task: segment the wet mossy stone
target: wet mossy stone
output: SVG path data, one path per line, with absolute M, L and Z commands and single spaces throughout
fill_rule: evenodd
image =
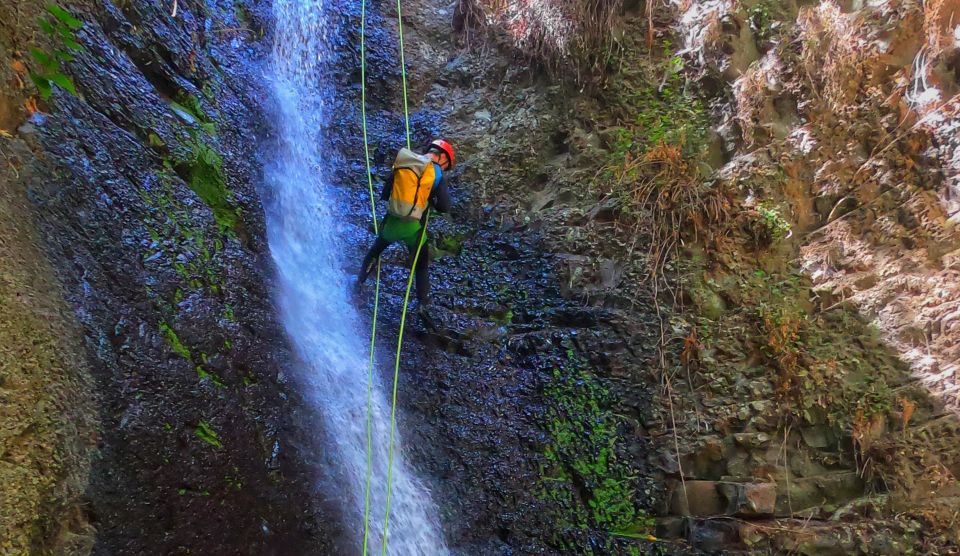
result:
M 726 304 L 722 297 L 702 283 L 693 283 L 686 290 L 687 296 L 698 311 L 700 315 L 711 320 L 715 320 L 722 316 L 727 310 Z
M 178 170 L 185 178 L 189 186 L 211 210 L 220 228 L 225 231 L 237 231 L 239 225 L 240 210 L 231 203 L 231 194 L 226 184 L 226 179 L 222 168 L 223 160 L 220 154 L 204 143 L 198 141 L 194 144 L 190 159 L 181 164 Z

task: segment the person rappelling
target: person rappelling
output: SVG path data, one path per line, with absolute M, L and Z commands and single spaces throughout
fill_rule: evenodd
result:
M 447 173 L 455 166 L 455 154 L 453 146 L 446 140 L 438 139 L 431 142 L 423 155 L 406 148 L 400 149 L 393 164 L 391 174 L 384 184 L 380 199 L 388 202 L 388 209 L 377 237 L 364 258 L 354 287 L 359 292 L 384 250 L 393 243 L 402 242 L 407 246 L 410 266 L 414 266 L 419 314 L 429 321 L 425 311 L 430 302 L 429 295 L 430 291 L 428 269 L 430 251 L 426 248 L 428 211 L 432 209 L 444 214 L 450 210 L 450 197 L 447 185 Z

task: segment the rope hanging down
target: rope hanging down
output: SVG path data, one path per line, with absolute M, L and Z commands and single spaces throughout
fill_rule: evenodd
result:
M 381 276 L 381 264 L 379 256 L 377 262 L 376 276 L 368 371 L 366 426 L 366 466 L 364 504 L 364 520 L 363 553 L 366 556 L 368 551 L 370 498 L 372 467 L 372 403 L 375 359 L 375 347 Z M 379 234 L 376 210 L 376 203 L 371 166 L 367 126 L 366 103 L 365 25 L 366 21 L 366 0 L 362 0 L 361 7 L 361 25 L 360 42 L 361 64 L 361 101 L 362 131 L 368 188 L 370 197 L 372 220 L 375 234 Z
M 392 393 L 388 461 L 386 502 L 383 533 L 382 556 L 386 556 L 388 543 L 388 532 L 392 486 L 392 479 L 395 445 L 395 440 L 397 397 L 400 362 L 407 312 L 414 276 L 414 272 L 426 240 L 426 232 L 430 216 L 430 211 L 428 206 L 417 247 L 412 261 L 404 298 L 396 352 Z M 407 147 L 411 149 L 411 137 L 409 119 L 407 78 L 405 64 L 403 33 L 402 0 L 397 0 L 397 11 L 401 69 L 403 89 L 404 112 Z
M 429 222 L 430 212 L 428 207 L 412 263 L 405 292 L 396 352 L 392 393 L 388 457 L 387 486 L 382 543 L 382 556 L 387 554 L 393 466 L 395 447 L 396 414 L 399 372 L 406 318 L 414 276 L 414 272 L 426 240 L 426 230 Z M 377 266 L 376 285 L 370 348 L 367 400 L 366 430 L 367 436 L 367 462 L 364 503 L 364 528 L 363 551 L 364 556 L 368 555 L 370 497 L 372 474 L 372 398 L 375 356 L 375 345 L 381 274 L 381 265 L 378 257 Z M 376 215 L 375 200 L 369 149 L 366 108 L 366 67 L 365 54 L 366 0 L 361 0 L 361 7 L 361 109 L 364 149 L 369 194 L 370 194 L 374 233 L 379 233 Z M 407 147 L 411 149 L 411 139 L 408 102 L 408 92 L 404 50 L 402 10 L 402 0 L 397 0 L 397 9 L 401 72 L 402 76 L 404 117 Z

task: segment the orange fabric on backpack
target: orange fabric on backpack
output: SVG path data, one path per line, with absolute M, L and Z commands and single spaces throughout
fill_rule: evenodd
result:
M 419 220 L 427 209 L 428 201 L 437 177 L 434 163 L 428 156 L 415 153 L 405 148 L 400 150 L 394 163 L 394 178 L 388 205 L 388 212 L 395 217 L 408 220 Z

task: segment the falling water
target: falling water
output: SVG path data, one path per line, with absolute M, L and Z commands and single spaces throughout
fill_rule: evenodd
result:
M 337 231 L 335 206 L 342 206 L 331 183 L 332 165 L 321 156 L 329 142 L 324 136 L 334 90 L 327 76 L 333 28 L 327 14 L 335 9 L 330 0 L 275 0 L 273 9 L 276 21 L 273 87 L 276 97 L 280 142 L 266 175 L 268 240 L 280 281 L 279 303 L 286 330 L 298 354 L 297 382 L 305 399 L 321 419 L 328 438 L 326 451 L 333 454 L 343 507 L 343 513 L 358 552 L 363 540 L 364 485 L 366 472 L 366 432 L 368 332 L 349 298 L 349 282 L 341 257 L 345 250 Z M 389 536 L 390 555 L 431 555 L 447 553 L 435 516 L 437 512 L 426 489 L 419 483 L 398 449 L 394 467 Z M 385 501 L 389 409 L 380 383 L 373 390 L 373 472 L 371 500 L 370 554 L 380 554 Z

